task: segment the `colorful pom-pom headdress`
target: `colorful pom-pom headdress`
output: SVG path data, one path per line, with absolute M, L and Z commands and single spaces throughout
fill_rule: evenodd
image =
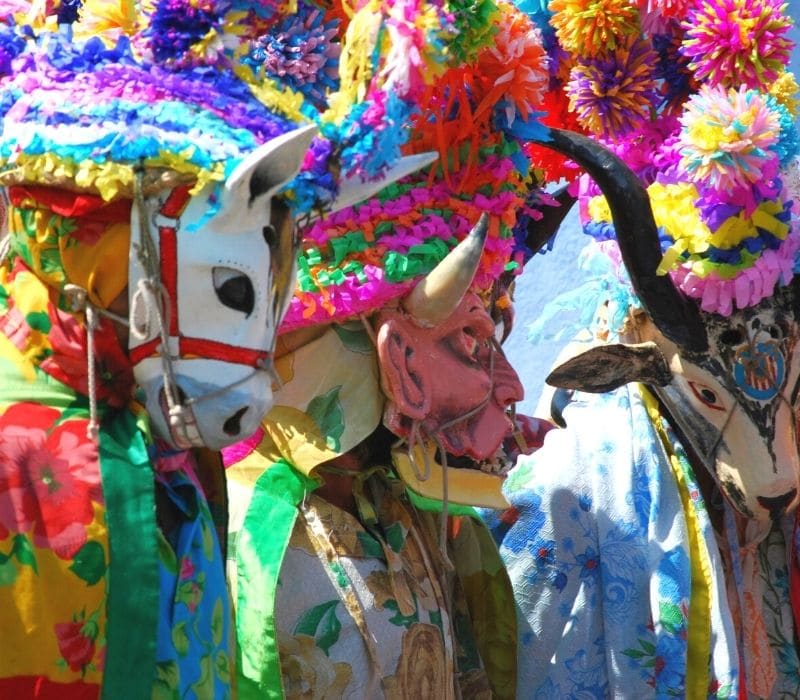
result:
M 63 0 L 50 9 L 19 2 L 0 5 L 0 119 L 0 184 L 36 183 L 93 192 L 108 200 L 131 196 L 135 168 L 146 168 L 146 188 L 173 186 L 178 181 L 194 182 L 197 192 L 208 182 L 220 182 L 257 146 L 304 123 L 316 123 L 322 132 L 311 148 L 301 171 L 285 192 L 298 214 L 330 206 L 342 178 L 376 179 L 399 158 L 403 131 L 397 127 L 409 118 L 422 75 L 399 75 L 410 63 L 391 54 L 402 50 L 403 16 L 381 7 L 371 15 L 371 24 L 344 36 L 334 9 L 302 0 L 296 3 L 163 0 L 145 4 L 132 0 Z M 431 6 L 417 34 L 418 71 L 434 74 L 444 60 L 441 37 L 450 31 L 446 15 Z
M 410 72 L 406 84 L 415 96 L 408 141 L 401 146 L 404 154 L 436 152 L 440 158 L 432 166 L 388 187 L 371 200 L 337 212 L 304 229 L 297 290 L 281 329 L 286 331 L 309 325 L 343 320 L 373 311 L 408 291 L 414 282 L 434 268 L 469 231 L 484 211 L 491 215 L 490 231 L 482 261 L 473 284 L 476 291 L 489 295 L 495 281 L 506 272 L 520 267 L 526 254 L 522 230 L 529 215 L 537 216 L 529 207 L 545 175 L 536 166 L 526 139 L 540 132 L 538 109 L 549 87 L 548 58 L 539 32 L 530 17 L 509 3 L 487 1 L 480 5 L 481 22 L 474 17 L 475 7 L 450 1 L 443 9 L 451 20 L 445 50 L 447 58 L 429 85 L 419 78 L 431 71 Z M 428 13 L 412 2 L 404 16 L 416 18 L 403 32 L 410 52 L 418 43 Z M 345 34 L 355 33 L 354 24 L 376 10 L 367 3 L 351 19 Z M 406 3 L 393 3 L 395 10 Z
M 800 150 L 795 123 L 798 117 L 795 77 L 787 69 L 791 45 L 786 33 L 793 22 L 784 14 L 785 6 L 771 0 L 652 2 L 621 8 L 611 0 L 563 1 L 549 3 L 560 52 L 550 52 L 560 65 L 557 74 L 577 120 L 585 130 L 623 159 L 636 173 L 648 189 L 664 255 L 658 274 L 669 274 L 683 294 L 697 301 L 702 310 L 728 316 L 733 310 L 753 306 L 791 280 L 800 243 L 797 220 L 800 210 L 786 179 Z M 584 178 L 581 182 L 581 213 L 585 231 L 618 261 L 610 213 L 595 184 Z
M 489 240 L 474 286 L 487 293 L 496 279 L 525 260 L 524 223 L 536 213 L 530 204 L 543 201 L 536 189 L 549 176 L 542 151 L 525 143 L 538 129 L 539 106 L 549 97 L 550 65 L 542 35 L 529 16 L 508 2 L 427 4 L 424 0 L 368 1 L 349 6 L 299 0 L 298 4 L 220 0 L 162 0 L 152 3 L 87 0 L 82 4 L 65 2 L 41 14 L 25 3 L 2 6 L 0 63 L 2 135 L 0 139 L 0 184 L 37 183 L 90 191 L 107 200 L 130 198 L 135 169 L 144 165 L 151 189 L 186 180 L 197 187 L 223 180 L 247 153 L 275 136 L 310 121 L 320 128 L 299 174 L 284 191 L 303 224 L 298 286 L 282 330 L 355 317 L 399 296 L 440 261 L 486 210 L 492 217 Z M 320 219 L 318 213 L 341 201 L 340 182 L 377 180 L 402 157 L 437 152 L 438 163 L 387 188 L 370 200 Z

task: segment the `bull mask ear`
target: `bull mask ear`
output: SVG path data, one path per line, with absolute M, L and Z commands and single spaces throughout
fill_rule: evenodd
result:
M 416 352 L 407 325 L 397 318 L 391 318 L 381 325 L 377 339 L 377 350 L 381 368 L 381 377 L 385 393 L 392 399 L 399 413 L 414 420 L 420 421 L 425 419 L 430 411 L 430 363 Z
M 242 160 L 227 179 L 221 195 L 222 199 L 218 220 L 223 228 L 229 219 L 232 224 L 237 223 L 251 211 L 259 223 L 263 221 L 265 212 L 255 210 L 253 206 L 256 201 L 272 196 L 298 173 L 306 153 L 318 130 L 313 123 L 285 133 L 262 145 Z
M 663 354 L 656 344 L 651 341 L 639 344 L 617 344 L 594 347 L 561 364 L 550 373 L 546 379 L 546 383 L 552 386 L 594 393 L 604 393 L 634 381 L 652 385 L 665 386 L 672 381 L 672 373 Z
M 418 324 L 432 328 L 450 317 L 464 296 L 471 284 L 478 267 L 488 233 L 488 215 L 483 213 L 478 222 L 468 235 L 424 278 L 418 282 L 412 291 L 404 298 L 402 305 Z

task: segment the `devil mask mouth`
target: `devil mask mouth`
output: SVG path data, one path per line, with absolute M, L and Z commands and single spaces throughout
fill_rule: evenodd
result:
M 446 464 L 449 468 L 475 470 L 487 474 L 504 478 L 514 465 L 514 460 L 511 459 L 506 451 L 505 443 L 499 447 L 494 455 L 489 458 L 480 460 L 476 460 L 469 456 L 465 455 L 458 456 L 447 454 L 445 460 L 438 449 L 436 452 L 436 460 L 441 464 Z
M 428 442 L 424 444 L 417 444 L 411 451 L 406 446 L 392 449 L 392 461 L 401 479 L 411 491 L 422 497 L 461 505 L 499 509 L 506 509 L 509 505 L 502 492 L 502 485 L 505 479 L 504 475 L 512 465 L 499 458 L 479 462 L 467 457 L 447 457 L 447 468 L 445 468 L 434 443 Z M 456 466 L 456 461 L 465 466 Z

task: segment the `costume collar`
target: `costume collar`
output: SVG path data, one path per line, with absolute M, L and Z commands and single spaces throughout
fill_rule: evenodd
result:
M 251 466 L 255 479 L 264 469 L 264 462 L 271 464 L 284 460 L 305 476 L 314 476 L 316 466 L 346 453 L 370 435 L 380 423 L 383 410 L 384 396 L 380 386 L 375 349 L 364 329 L 357 324 L 352 326 L 331 325 L 321 336 L 276 360 L 275 368 L 282 384 L 274 393 L 274 406 L 262 423 L 261 429 L 250 441 L 223 452 L 227 465 L 246 469 Z
M 413 461 L 407 448 L 393 449 L 392 454 L 392 461 L 400 477 L 410 490 L 422 497 L 439 501 L 444 501 L 445 468 L 436 460 L 436 444 L 428 443 L 415 445 Z M 503 510 L 510 506 L 502 491 L 503 479 L 497 475 L 488 474 L 474 469 L 448 467 L 446 471 L 447 485 L 447 501 L 460 505 Z

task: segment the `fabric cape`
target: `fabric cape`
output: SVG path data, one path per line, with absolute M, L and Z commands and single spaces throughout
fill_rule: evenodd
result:
M 727 512 L 725 530 L 735 529 L 727 505 L 705 503 L 681 444 L 662 417 L 654 399 L 639 385 L 630 385 L 604 395 L 577 393 L 564 412 L 567 428 L 549 432 L 541 450 L 519 460 L 503 488 L 513 508 L 501 515 L 486 514 L 513 583 L 520 619 L 519 696 L 542 698 L 571 697 L 587 692 L 607 697 L 738 697 L 747 676 L 748 688 L 774 685 L 769 697 L 795 693 L 800 664 L 794 647 L 792 610 L 789 606 L 790 571 L 794 572 L 793 515 L 786 517 L 750 555 L 713 529 L 708 509 L 721 508 Z M 742 581 L 749 557 L 758 560 L 749 581 Z
M 99 441 L 88 436 L 89 412 L 86 333 L 83 316 L 66 310 L 65 298 L 30 268 L 48 260 L 50 276 L 64 274 L 48 225 L 60 220 L 69 231 L 79 227 L 73 217 L 58 218 L 40 199 L 8 210 L 15 252 L 0 268 L 0 618 L 5 652 L 0 663 L 0 694 L 4 697 L 71 698 L 169 696 L 230 696 L 230 618 L 222 557 L 210 512 L 197 479 L 194 460 L 188 452 L 172 452 L 152 441 L 146 415 L 128 400 L 132 389 L 132 369 L 109 321 L 103 318 L 94 335 L 98 380 Z
M 302 499 L 319 486 L 319 480 L 307 478 L 284 460 L 266 468 L 256 482 L 242 530 L 232 540 L 228 556 L 235 559 L 237 572 L 237 625 L 240 642 L 237 663 L 239 671 L 238 691 L 241 698 L 283 698 L 274 607 L 279 571 Z M 512 680 L 515 676 L 515 625 L 513 619 L 513 598 L 505 571 L 489 535 L 474 509 L 450 504 L 448 513 L 455 518 L 469 518 L 476 526 L 471 531 L 479 541 L 486 586 L 466 590 L 472 619 L 479 620 L 477 642 L 497 697 L 513 697 L 515 692 Z M 416 509 L 442 513 L 442 502 L 422 498 L 406 491 Z M 458 571 L 460 559 L 456 558 L 455 563 Z

